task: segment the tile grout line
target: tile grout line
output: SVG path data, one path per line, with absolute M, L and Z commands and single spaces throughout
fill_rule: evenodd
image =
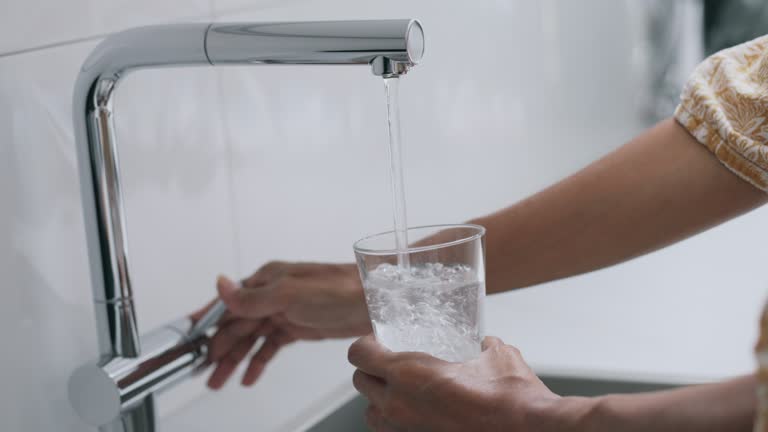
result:
M 240 226 L 237 215 L 237 208 L 238 196 L 235 191 L 234 164 L 234 154 L 231 134 L 227 118 L 223 110 L 218 110 L 219 114 L 219 122 L 223 129 L 222 138 L 225 144 L 227 159 L 227 166 L 228 190 L 230 213 L 230 223 L 233 229 L 232 245 L 235 259 L 235 269 L 238 278 L 248 276 L 242 274 L 242 264 L 240 243 L 241 233 Z M 223 107 L 225 103 L 223 79 L 217 70 L 215 79 L 216 79 L 217 98 L 219 105 Z
M 37 52 L 49 49 L 58 48 L 81 43 L 93 41 L 104 38 L 112 33 L 103 33 L 94 35 L 46 44 L 10 51 L 4 53 L 0 53 L 0 58 L 4 58 L 19 55 Z
M 58 48 L 93 41 L 107 37 L 109 35 L 118 31 L 102 33 L 54 42 L 4 52 L 0 52 L 0 59 L 20 55 L 32 53 L 49 49 Z M 221 17 L 216 12 L 215 0 L 208 0 L 208 17 L 212 22 Z M 252 9 L 251 5 L 238 8 L 234 8 L 226 11 L 222 16 L 241 13 Z
M 116 29 L 118 30 L 101 33 L 55 42 L 48 43 L 35 46 L 8 51 L 4 52 L 0 52 L 0 59 L 17 55 L 27 54 L 54 48 L 58 48 L 81 43 L 93 41 L 104 38 L 112 34 L 124 30 L 122 29 Z M 215 0 L 208 0 L 208 11 L 207 16 L 209 20 L 215 20 L 216 16 L 215 11 Z M 181 18 L 182 21 L 176 20 L 172 20 L 165 23 L 176 23 L 181 22 L 186 19 L 194 21 L 199 19 L 202 15 L 195 15 L 185 18 Z
M 234 176 L 234 155 L 232 139 L 228 122 L 228 117 L 224 114 L 225 110 L 217 110 L 220 124 L 223 129 L 222 134 L 222 138 L 225 144 L 227 160 L 227 166 L 228 192 L 230 216 L 230 222 L 233 231 L 232 246 L 235 262 L 235 271 L 238 277 L 246 277 L 242 272 L 241 234 L 241 230 L 237 215 L 237 207 L 238 197 L 235 187 L 236 184 Z M 225 96 L 223 80 L 219 71 L 215 71 L 217 99 L 220 106 L 225 106 Z M 216 8 L 215 4 L 217 0 L 208 0 L 210 9 L 210 18 L 211 22 L 216 21 L 217 17 Z

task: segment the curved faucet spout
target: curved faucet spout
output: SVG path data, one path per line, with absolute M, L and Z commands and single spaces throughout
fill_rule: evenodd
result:
M 421 60 L 424 52 L 424 40 L 423 29 L 417 20 L 380 20 L 376 21 L 336 21 L 318 22 L 213 24 L 208 30 L 205 45 L 209 61 L 213 64 L 233 64 L 254 63 L 277 64 L 371 64 L 374 75 L 402 75 Z M 381 63 L 388 66 L 376 66 Z

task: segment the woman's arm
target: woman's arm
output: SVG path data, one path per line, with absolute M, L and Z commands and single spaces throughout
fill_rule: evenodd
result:
M 667 391 L 629 395 L 610 395 L 586 401 L 592 408 L 583 420 L 584 427 L 578 429 L 585 432 L 610 432 L 614 431 L 631 432 L 675 432 L 679 431 L 716 432 L 724 431 L 735 432 L 748 432 L 752 430 L 756 403 L 756 377 L 752 375 L 720 383 L 693 386 Z
M 663 247 L 750 210 L 765 202 L 768 196 L 733 174 L 671 118 L 665 121 L 587 168 L 524 201 L 491 215 L 472 221 L 487 227 L 487 292 L 500 292 L 599 269 Z M 244 383 L 252 383 L 281 346 L 294 340 L 361 335 L 371 330 L 355 264 L 341 265 L 279 263 L 267 264 L 243 282 L 246 289 L 235 290 L 222 278 L 217 286 L 231 313 L 226 325 L 251 326 L 251 331 L 241 330 L 253 339 L 266 334 L 267 341 L 253 358 Z M 248 352 L 235 349 L 242 338 L 238 332 L 218 332 L 212 343 L 211 360 L 221 364 L 209 383 L 214 387 L 222 386 Z
M 472 221 L 487 227 L 487 275 L 488 293 L 500 292 L 600 269 L 658 249 L 693 235 L 746 212 L 766 202 L 768 196 L 722 166 L 714 156 L 673 119 L 668 119 L 588 167 L 527 199 L 498 212 Z
M 500 292 L 599 269 L 654 250 L 697 233 L 756 207 L 767 200 L 768 196 L 733 174 L 671 118 L 665 121 L 599 161 L 536 195 L 497 213 L 472 221 L 487 227 L 487 292 Z M 252 384 L 281 346 L 294 340 L 359 335 L 371 331 L 359 278 L 354 264 L 341 265 L 279 263 L 267 264 L 243 282 L 246 289 L 235 290 L 232 283 L 221 278 L 217 287 L 230 312 L 226 325 L 238 326 L 245 330 L 218 332 L 212 341 L 211 360 L 220 364 L 210 382 L 212 387 L 221 387 L 247 353 L 248 343 L 235 350 L 245 335 L 254 340 L 265 334 L 267 341 L 252 359 L 245 383 Z

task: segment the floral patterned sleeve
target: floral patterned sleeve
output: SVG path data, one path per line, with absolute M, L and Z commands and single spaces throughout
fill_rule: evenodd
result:
M 717 53 L 705 60 L 695 71 L 683 90 L 680 103 L 675 112 L 675 119 L 713 153 L 722 164 L 739 176 L 761 190 L 768 192 L 768 35 Z M 756 352 L 758 368 L 758 404 L 754 432 L 768 432 L 768 308 L 765 309 L 760 324 L 760 336 L 756 345 Z
M 697 68 L 683 90 L 680 104 L 675 113 L 676 120 L 689 131 L 697 140 L 708 148 L 730 170 L 762 190 L 768 192 L 768 35 L 712 55 Z

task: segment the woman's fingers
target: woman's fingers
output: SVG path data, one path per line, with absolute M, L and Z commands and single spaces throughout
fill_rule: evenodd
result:
M 385 396 L 386 386 L 385 382 L 381 379 L 368 374 L 358 369 L 353 373 L 353 385 L 372 405 L 383 406 L 385 402 L 384 400 Z
M 499 338 L 494 336 L 487 336 L 482 340 L 481 345 L 482 351 L 485 351 L 492 348 L 499 346 L 503 346 L 504 342 Z
M 293 341 L 293 337 L 282 330 L 275 330 L 275 324 L 270 320 L 260 320 L 256 321 L 241 319 L 229 323 L 221 328 L 214 336 L 209 344 L 209 360 L 217 364 L 208 382 L 209 387 L 217 389 L 224 385 L 240 363 L 244 360 L 250 350 L 260 337 L 264 336 L 265 340 L 250 360 L 242 380 L 243 385 L 252 385 L 262 373 L 267 363 L 274 357 L 281 347 Z
M 376 431 L 380 424 L 383 423 L 383 417 L 379 409 L 373 404 L 369 404 L 368 408 L 366 409 L 365 416 L 366 424 L 371 430 Z
M 217 363 L 216 367 L 208 380 L 207 385 L 213 389 L 220 389 L 226 382 L 235 370 L 240 362 L 245 358 L 252 347 L 258 339 L 258 335 L 249 335 L 243 339 Z
M 259 377 L 267 364 L 283 346 L 293 341 L 292 337 L 281 331 L 276 331 L 266 337 L 263 343 L 252 357 L 242 379 L 242 384 L 246 386 L 253 385 Z
M 244 320 L 240 320 L 232 321 L 227 324 L 220 327 L 214 335 L 208 345 L 208 357 L 210 361 L 217 362 L 227 355 L 243 339 L 250 336 L 259 336 L 265 334 L 263 328 L 265 323 L 260 320 Z
M 377 342 L 373 335 L 368 335 L 359 339 L 352 344 L 348 351 L 348 361 L 362 371 L 370 375 L 378 377 L 385 378 L 388 367 L 393 353 Z
M 370 404 L 367 409 L 365 415 L 366 423 L 371 430 L 375 432 L 399 432 L 403 431 L 385 420 L 380 410 L 377 406 Z

